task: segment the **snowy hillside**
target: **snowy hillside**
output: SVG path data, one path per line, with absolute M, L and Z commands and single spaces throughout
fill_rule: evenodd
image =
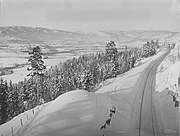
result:
M 156 84 L 155 91 L 156 91 L 154 94 L 155 98 L 154 99 L 156 103 L 156 109 L 160 111 L 160 115 L 158 117 L 162 120 L 162 124 L 164 128 L 164 130 L 165 136 L 172 136 L 176 135 L 178 136 L 180 133 L 179 127 L 180 121 L 180 110 L 178 106 L 177 105 L 180 101 L 180 86 L 178 86 L 178 79 L 180 76 L 180 61 L 178 61 L 178 46 L 176 46 L 159 66 L 157 71 L 156 80 Z M 178 96 L 175 95 L 178 94 Z M 177 45 L 179 44 L 178 42 Z
M 179 63 L 177 55 L 178 53 L 178 49 L 176 45 L 176 48 L 170 52 L 170 53 L 166 58 L 161 64 L 158 68 L 157 72 L 156 83 L 156 91 L 162 92 L 160 91 L 162 91 L 166 88 L 168 88 L 172 90 L 175 90 L 175 86 L 174 86 L 175 84 L 178 85 L 178 80 L 177 80 L 180 74 L 180 61 Z
M 42 106 L 38 106 L 32 109 L 18 115 L 8 122 L 0 126 L 0 132 L 1 136 L 11 136 L 18 132 L 19 130 L 22 126 L 26 125 L 32 121 L 42 109 L 45 105 L 40 105 Z
M 90 136 L 95 135 L 100 136 L 104 135 L 107 136 L 124 135 L 128 130 L 130 126 L 132 110 L 133 103 L 136 96 L 137 90 L 135 89 L 137 81 L 145 70 L 152 62 L 165 53 L 164 50 L 157 55 L 143 60 L 141 65 L 119 76 L 119 77 L 107 80 L 99 90 L 95 93 L 90 93 L 86 91 L 81 90 L 77 90 L 63 94 L 57 98 L 41 110 L 33 120 L 25 125 L 18 128 L 15 132 L 15 136 L 51 136 L 49 135 L 56 136 L 60 135 L 65 136 Z M 6 127 L 0 126 L 0 132 L 3 132 L 3 136 L 9 135 L 11 132 L 11 122 L 15 122 L 14 118 L 9 124 L 5 125 Z M 17 118 L 23 118 L 21 117 L 27 113 L 25 113 L 18 116 Z M 1 131 L 6 129 L 10 131 Z
M 121 135 L 126 136 L 137 135 L 144 135 L 151 136 L 151 124 L 150 119 L 154 125 L 154 133 L 167 136 L 179 136 L 179 107 L 175 107 L 172 95 L 168 92 L 176 91 L 174 84 L 177 84 L 177 79 L 180 73 L 179 71 L 180 65 L 179 61 L 177 61 L 177 46 L 169 52 L 168 48 L 160 51 L 157 55 L 143 59 L 136 67 L 125 73 L 115 78 L 108 79 L 101 84 L 99 90 L 95 93 L 91 93 L 84 90 L 75 90 L 64 94 L 44 106 L 42 105 L 19 115 L 7 123 L 0 126 L 0 135 L 5 136 L 83 136 L 117 136 Z M 177 42 L 177 45 L 180 38 L 178 36 L 174 38 L 170 37 L 168 42 Z

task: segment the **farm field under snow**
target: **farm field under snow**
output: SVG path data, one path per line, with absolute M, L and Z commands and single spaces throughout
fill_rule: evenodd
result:
M 116 44 L 119 51 L 126 45 L 129 47 L 137 47 L 141 46 L 148 40 L 152 40 L 158 39 L 162 42 L 173 37 L 178 34 L 172 32 L 166 31 L 106 31 L 86 31 L 69 32 L 65 31 L 42 28 L 25 27 L 19 26 L 21 27 L 0 27 L 0 74 L 2 68 L 11 67 L 9 72 L 7 71 L 2 77 L 7 80 L 11 80 L 14 82 L 22 81 L 25 78 L 27 78 L 27 66 L 23 67 L 16 67 L 16 64 L 21 65 L 26 64 L 28 55 L 27 51 L 34 46 L 39 45 L 42 49 L 45 58 L 44 61 L 48 68 L 56 65 L 60 62 L 71 58 L 76 57 L 82 54 L 100 52 L 104 51 L 105 46 L 107 41 L 113 40 Z

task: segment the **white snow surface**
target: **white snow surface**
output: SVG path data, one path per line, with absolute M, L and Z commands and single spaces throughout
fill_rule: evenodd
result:
M 11 134 L 11 126 L 16 126 L 16 132 L 13 136 L 100 136 L 104 135 L 113 136 L 123 134 L 129 127 L 130 121 L 130 117 L 132 105 L 134 98 L 134 93 L 135 93 L 133 89 L 136 84 L 135 84 L 142 72 L 148 65 L 151 62 L 157 58 L 165 52 L 164 50 L 156 55 L 142 60 L 141 65 L 140 65 L 121 75 L 116 78 L 109 79 L 102 83 L 102 87 L 95 93 L 91 93 L 84 90 L 75 90 L 64 94 L 60 96 L 53 101 L 41 110 L 34 119 L 30 122 L 23 126 L 14 125 L 20 121 L 15 119 L 23 118 L 24 114 L 19 115 L 15 118 L 9 122 L 1 126 L 0 127 L 0 135 L 1 133 L 5 136 Z M 114 105 L 116 109 L 116 113 L 112 115 L 110 125 L 107 125 L 105 129 L 100 129 L 106 122 L 110 117 L 110 111 Z
M 39 105 L 41 106 L 36 106 L 36 107 L 32 109 L 22 113 L 15 117 L 11 120 L 8 122 L 4 124 L 0 125 L 0 135 L 3 136 L 11 136 L 19 131 L 23 124 L 23 126 L 24 126 L 30 122 L 35 118 L 38 113 L 39 112 L 40 112 L 45 105 Z M 22 124 L 21 123 L 22 120 Z
M 180 75 L 180 61 L 178 61 L 177 54 L 178 50 L 177 46 L 176 46 L 164 60 L 159 66 L 157 70 L 156 78 L 156 82 L 154 95 L 155 101 L 155 105 L 158 105 L 156 111 L 157 109 L 160 114 L 159 119 L 162 120 L 162 124 L 164 131 L 165 135 L 170 136 L 178 136 L 180 132 L 179 130 L 180 112 L 179 107 L 175 107 L 175 101 L 173 101 L 173 95 L 171 94 L 178 93 L 180 97 L 180 85 L 178 88 L 178 78 Z M 178 102 L 180 99 L 178 97 L 177 98 Z M 177 42 L 177 45 L 180 43 L 180 40 L 178 44 Z M 175 85 L 176 83 L 176 87 Z
M 176 45 L 175 47 L 164 60 L 159 66 L 157 70 L 156 79 L 156 87 L 155 91 L 161 92 L 162 91 L 166 88 L 170 88 L 168 89 L 174 92 L 177 90 L 178 84 L 178 78 L 180 75 L 180 61 L 178 61 L 178 57 L 177 57 L 178 52 L 178 48 Z M 175 86 L 176 83 L 176 88 Z

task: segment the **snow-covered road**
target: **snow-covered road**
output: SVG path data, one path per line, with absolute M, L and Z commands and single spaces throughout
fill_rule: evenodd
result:
M 158 67 L 162 60 L 166 57 L 169 52 L 167 51 L 166 53 L 161 56 L 157 59 L 150 63 L 150 64 L 144 71 L 137 82 L 137 84 L 135 90 L 138 90 L 135 98 L 134 103 L 133 109 L 131 115 L 131 120 L 130 131 L 129 129 L 126 135 L 129 136 L 159 136 L 163 135 L 163 130 L 162 126 L 157 125 L 162 121 L 160 120 L 156 117 L 156 114 L 158 114 L 158 110 L 155 110 L 154 105 L 154 101 L 153 92 L 155 87 L 155 83 L 156 71 Z
M 42 110 L 32 122 L 26 126 L 22 127 L 20 132 L 15 135 L 28 136 L 79 136 L 108 136 L 125 135 L 129 136 L 129 132 L 133 132 L 132 136 L 133 135 L 141 135 L 152 134 L 151 130 L 152 128 L 148 125 L 144 126 L 144 124 L 148 124 L 152 118 L 148 116 L 150 114 L 152 114 L 148 112 L 149 108 L 149 103 L 152 99 L 147 96 L 151 95 L 149 91 L 151 91 L 154 77 L 156 73 L 156 69 L 162 58 L 168 53 L 162 52 L 157 55 L 144 60 L 143 65 L 139 66 L 120 76 L 116 78 L 106 81 L 105 85 L 94 94 L 83 90 L 76 90 L 62 95 L 55 100 Z M 148 119 L 146 121 L 147 115 Z M 145 87 L 145 94 L 144 92 Z

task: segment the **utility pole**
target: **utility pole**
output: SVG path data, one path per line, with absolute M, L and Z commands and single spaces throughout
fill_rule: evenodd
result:
M 180 75 L 179 73 L 178 82 L 178 86 L 180 89 Z
M 179 43 L 178 46 L 178 61 L 180 61 L 179 49 Z
M 1 8 L 2 4 L 2 0 L 0 0 L 0 25 L 1 27 L 2 17 L 2 6 Z
M 0 26 L 4 25 L 3 24 L 3 0 L 0 0 Z
M 180 74 L 179 72 L 178 83 L 178 95 L 180 95 Z

